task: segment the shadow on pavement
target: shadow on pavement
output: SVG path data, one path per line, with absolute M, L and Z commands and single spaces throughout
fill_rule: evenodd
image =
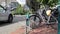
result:
M 0 21 L 0 27 L 5 26 L 11 24 L 13 23 L 9 23 L 2 21 Z
M 13 22 L 12 23 L 8 23 L 6 22 L 0 21 L 0 27 L 5 26 L 12 24 L 21 22 L 26 20 L 26 17 L 24 16 L 16 16 L 13 18 Z

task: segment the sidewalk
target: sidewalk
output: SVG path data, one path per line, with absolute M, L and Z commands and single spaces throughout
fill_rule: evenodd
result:
M 57 31 L 59 30 L 55 29 L 57 30 L 53 29 L 52 28 L 52 27 L 47 28 L 47 27 L 48 26 L 44 25 L 41 27 L 37 28 L 30 31 L 29 34 L 57 34 Z M 26 30 L 24 26 L 23 26 L 19 28 L 14 31 L 11 32 L 11 34 L 26 34 Z M 56 24 L 52 26 L 56 26 L 54 27 L 57 28 L 57 24 Z
M 26 32 L 25 27 L 23 26 L 20 28 L 19 28 L 16 30 L 10 33 L 13 34 L 25 34 Z

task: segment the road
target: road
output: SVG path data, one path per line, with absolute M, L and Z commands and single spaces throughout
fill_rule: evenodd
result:
M 21 31 L 23 29 L 25 33 L 25 26 L 26 26 L 26 17 L 24 15 L 22 16 L 21 15 L 16 15 L 16 16 L 15 15 L 12 23 L 5 23 L 5 22 L 1 22 L 1 24 L 0 24 L 0 34 L 12 34 L 12 32 L 16 32 L 15 34 L 17 33 L 17 31 L 19 31 L 20 30 Z M 22 26 L 22 29 L 21 29 Z M 21 29 L 21 30 L 20 29 Z M 19 32 L 20 33 L 20 32 Z

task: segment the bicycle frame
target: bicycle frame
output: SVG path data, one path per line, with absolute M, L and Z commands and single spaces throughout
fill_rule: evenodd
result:
M 48 16 L 49 17 L 45 16 L 41 15 L 43 14 L 43 10 L 39 9 L 40 10 L 36 11 L 35 15 L 39 16 L 42 20 L 44 22 L 47 24 L 50 24 L 50 21 L 49 23 L 51 16 L 57 21 L 58 24 L 58 22 L 57 20 L 52 14 L 55 12 L 51 10 L 51 14 L 52 15 Z M 47 22 L 45 18 L 45 17 L 47 17 L 47 20 Z

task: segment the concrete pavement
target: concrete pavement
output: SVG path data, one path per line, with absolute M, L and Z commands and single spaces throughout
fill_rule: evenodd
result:
M 24 16 L 19 15 L 15 15 L 13 22 L 8 24 L 3 24 L 1 28 L 0 26 L 0 34 L 14 34 L 15 31 L 15 34 L 18 34 L 16 33 L 22 34 L 24 32 L 25 34 L 26 28 L 25 30 L 26 22 L 26 17 Z M 4 26 L 3 27 L 3 25 L 4 25 Z M 22 33 L 22 31 L 23 31 L 23 32 Z

